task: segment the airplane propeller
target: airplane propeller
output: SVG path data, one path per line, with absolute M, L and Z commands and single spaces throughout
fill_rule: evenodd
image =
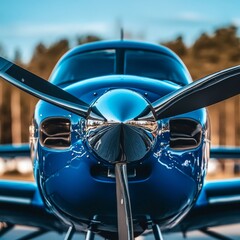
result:
M 125 162 L 120 162 L 115 164 L 116 187 L 117 202 L 118 222 L 118 232 L 119 239 L 128 239 L 130 240 L 134 239 L 133 223 L 132 218 L 131 203 L 129 193 L 128 185 L 127 168 L 127 163 Z
M 85 118 L 88 116 L 89 105 L 67 92 L 45 80 L 34 74 L 20 67 L 1 57 L 0 58 L 0 76 L 1 76 L 10 83 L 21 89 L 26 92 L 38 98 L 48 102 L 56 106 L 61 107 L 74 113 Z
M 236 66 L 215 73 L 193 82 L 159 99 L 152 103 L 152 106 L 155 111 L 156 117 L 157 120 L 181 114 L 211 105 L 236 95 L 240 93 L 240 66 Z M 71 94 L 32 73 L 20 67 L 1 57 L 0 58 L 0 74 L 5 80 L 26 92 L 38 98 L 48 102 L 56 106 L 61 107 L 87 119 L 90 106 Z
M 195 110 L 199 108 L 205 107 L 231 97 L 240 93 L 240 66 L 236 66 L 216 73 L 203 78 L 183 87 L 152 103 L 152 107 L 157 120 Z M 0 75 L 7 81 L 30 94 L 57 106 L 77 114 L 82 117 L 87 118 L 89 117 L 91 111 L 90 106 L 69 93 L 45 80 L 0 57 Z M 119 238 L 122 239 L 133 239 L 133 227 L 130 198 L 129 195 L 127 173 L 127 161 L 120 162 L 115 163 L 116 186 L 118 215 L 118 228 L 120 233 Z M 142 115 L 141 119 L 145 117 Z
M 188 112 L 211 105 L 231 97 L 240 93 L 240 66 L 235 66 L 210 75 L 196 81 L 183 87 L 152 103 L 152 105 L 155 111 L 157 120 L 181 114 Z

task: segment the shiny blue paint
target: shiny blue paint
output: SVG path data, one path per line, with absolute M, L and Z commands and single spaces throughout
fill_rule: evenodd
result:
M 227 180 L 206 182 L 196 203 L 186 217 L 175 227 L 169 231 L 188 231 L 207 227 L 218 226 L 224 224 L 235 223 L 239 222 L 240 186 L 239 178 L 234 180 Z M 27 224 L 31 223 L 32 226 L 49 228 L 55 231 L 61 231 L 65 229 L 65 225 L 55 218 L 46 210 L 43 202 L 40 197 L 38 189 L 35 183 L 29 182 L 10 181 L 2 180 L 0 182 L 0 196 L 5 198 L 1 200 L 1 205 L 0 209 L 3 220 L 16 224 Z M 6 146 L 0 146 L 0 155 L 3 157 L 9 157 L 8 151 L 11 155 L 20 156 L 25 156 L 31 154 L 28 145 L 22 145 L 17 147 L 8 145 Z M 228 153 L 228 157 L 232 153 L 232 157 L 239 157 L 239 149 L 227 148 L 220 147 L 222 148 L 214 148 L 213 154 L 218 153 L 223 159 Z M 135 207 L 147 207 L 139 200 L 132 196 L 137 204 Z M 19 201 L 19 200 L 27 199 L 24 203 Z M 139 188 L 139 192 L 141 193 L 143 189 Z M 148 201 L 152 201 L 150 197 Z
M 110 91 L 110 90 L 107 92 L 95 102 L 92 108 L 92 109 L 96 108 L 103 116 L 103 117 L 109 121 L 124 123 L 132 120 L 143 112 L 149 105 L 145 99 L 135 92 L 129 90 L 123 89 L 115 89 Z
M 165 95 L 179 88 L 179 85 L 177 85 L 168 81 L 161 81 L 154 79 L 146 78 L 137 76 L 125 75 L 113 75 L 111 76 L 101 77 L 84 80 L 80 82 L 75 83 L 68 86 L 64 89 L 76 96 L 81 96 L 81 98 L 88 103 L 92 103 L 98 98 L 106 92 L 112 89 L 121 88 L 125 89 L 129 89 L 137 92 L 148 99 L 148 101 L 152 102 Z
M 107 174 L 114 172 L 114 165 L 104 161 L 95 154 L 89 146 L 86 135 L 86 121 L 82 118 L 65 110 L 58 108 L 40 100 L 36 108 L 34 117 L 36 124 L 37 133 L 43 121 L 48 118 L 63 117 L 70 119 L 71 123 L 71 139 L 72 143 L 69 149 L 61 150 L 46 148 L 40 144 L 38 133 L 35 137 L 38 154 L 34 154 L 35 175 L 42 194 L 51 210 L 58 216 L 68 222 L 72 222 L 83 229 L 95 218 L 102 223 L 96 228 L 102 235 L 106 232 L 116 232 L 116 206 L 115 179 Z M 169 119 L 163 119 L 157 122 L 158 128 L 155 142 L 147 154 L 140 161 L 128 163 L 130 196 L 131 198 L 135 232 L 143 232 L 149 220 L 160 224 L 163 228 L 167 228 L 177 223 L 190 209 L 195 202 L 201 190 L 206 172 L 206 167 L 209 154 L 209 139 L 208 118 L 205 108 L 196 111 L 174 117 L 179 118 L 192 119 L 201 124 L 202 128 L 202 138 L 198 147 L 190 149 L 174 150 L 170 148 L 169 143 L 170 134 L 169 129 Z M 125 103 L 122 107 L 129 101 L 133 106 L 128 106 L 130 115 L 136 108 L 137 102 L 150 103 L 179 88 L 175 83 L 136 76 L 124 75 L 113 75 L 104 77 L 89 79 L 69 85 L 65 89 L 82 100 L 90 104 L 100 101 L 102 96 L 106 105 L 108 99 L 121 92 L 125 94 L 128 100 L 124 99 Z M 72 51 L 63 58 L 60 63 L 75 54 L 95 49 L 114 48 L 142 48 L 155 51 L 161 54 L 168 54 L 180 61 L 173 53 L 166 48 L 129 42 L 115 42 L 111 43 L 90 44 Z M 120 106 L 110 102 L 108 110 L 117 116 Z M 126 120 L 125 115 L 118 118 L 122 121 Z M 135 170 L 138 175 L 130 176 Z

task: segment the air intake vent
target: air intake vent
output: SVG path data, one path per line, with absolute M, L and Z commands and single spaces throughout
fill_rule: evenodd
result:
M 71 129 L 70 131 L 71 124 L 69 119 L 63 118 L 50 118 L 42 122 L 40 132 L 40 140 L 42 145 L 49 148 L 61 149 L 65 149 L 70 147 L 71 143 Z
M 202 134 L 202 129 L 201 125 L 197 122 L 193 120 L 189 119 L 173 119 L 171 120 L 170 121 L 170 147 L 173 149 L 189 149 L 197 147 L 200 143 Z

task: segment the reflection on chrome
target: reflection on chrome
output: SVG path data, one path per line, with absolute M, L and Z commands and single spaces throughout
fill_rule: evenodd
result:
M 129 162 L 141 160 L 152 147 L 156 140 L 158 126 L 150 107 L 148 102 L 140 95 L 130 90 L 123 89 L 110 91 L 98 99 L 92 107 L 92 111 L 96 111 L 102 115 L 106 119 L 105 121 L 89 119 L 87 121 L 86 131 L 89 144 L 96 154 L 102 159 L 113 163 L 117 161 L 125 161 Z M 152 116 L 150 120 L 138 120 L 138 116 L 143 114 L 141 113 L 146 112 L 147 114 Z
M 66 149 L 70 147 L 71 143 L 71 124 L 70 119 L 57 117 L 58 118 L 49 118 L 43 121 L 41 125 L 40 132 L 40 141 L 42 145 L 49 148 L 62 149 Z
M 114 162 L 122 160 L 129 161 L 127 162 L 136 161 L 142 159 L 151 148 L 154 144 L 157 133 L 157 122 L 137 121 L 132 121 L 124 123 L 102 122 L 89 120 L 87 123 L 87 138 L 90 145 L 98 156 L 105 160 L 109 162 Z

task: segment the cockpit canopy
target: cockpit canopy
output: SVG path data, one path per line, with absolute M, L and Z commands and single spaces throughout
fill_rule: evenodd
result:
M 81 46 L 67 54 L 60 61 L 54 70 L 49 80 L 56 85 L 65 86 L 86 79 L 108 75 L 122 74 L 127 75 L 132 75 L 146 77 L 164 81 L 169 81 L 181 85 L 186 85 L 192 80 L 186 68 L 176 55 L 166 48 L 165 47 L 143 43 L 139 46 L 133 48 L 129 42 L 122 41 L 118 46 L 116 42 L 105 44 L 105 49 L 102 43 L 88 44 L 95 46 L 86 50 Z M 153 45 L 155 49 L 150 49 Z M 148 48 L 145 46 L 151 46 Z

